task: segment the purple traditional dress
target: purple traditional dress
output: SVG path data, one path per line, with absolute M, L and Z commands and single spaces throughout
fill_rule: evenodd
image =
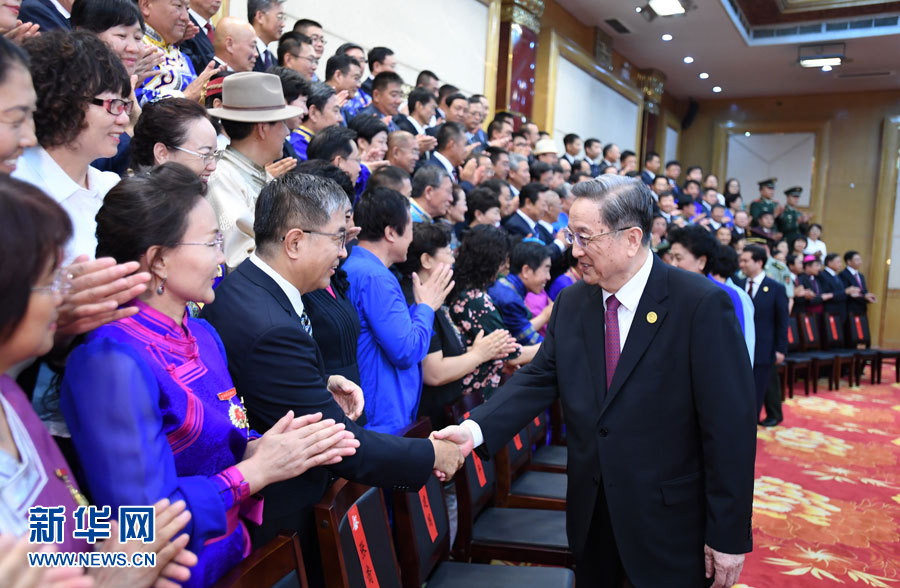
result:
M 235 464 L 242 460 L 249 440 L 258 436 L 249 427 L 243 406 L 235 390 L 227 368 L 225 350 L 216 332 L 206 321 L 184 317 L 181 324 L 137 300 L 140 313 L 96 329 L 69 357 L 60 402 L 94 502 L 100 506 L 149 505 L 167 496 L 171 501 L 185 500 L 192 517 L 186 529 L 191 538 L 188 548 L 198 554 L 199 564 L 193 568 L 189 586 L 209 586 L 250 553 L 250 541 L 243 518 L 258 523 L 262 514 L 262 500 L 249 495 L 249 488 Z

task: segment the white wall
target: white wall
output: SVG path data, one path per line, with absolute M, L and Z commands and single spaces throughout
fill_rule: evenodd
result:
M 668 161 L 675 160 L 677 159 L 677 152 L 679 137 L 679 131 L 669 126 L 666 126 L 665 142 L 664 151 L 661 155 L 662 166 Z M 664 167 L 660 172 L 664 172 Z
M 898 263 L 891 263 L 889 271 L 888 284 L 888 289 L 900 289 L 900 176 L 898 176 L 898 182 L 896 192 L 894 219 L 893 225 L 892 246 L 890 260 L 896 260 Z
M 771 134 L 753 134 L 749 137 L 742 134 L 730 135 L 728 143 L 727 172 L 724 177 L 720 175 L 720 185 L 724 186 L 726 178 L 736 177 L 739 181 L 746 205 L 757 197 L 757 182 L 772 177 L 778 178 L 774 198 L 782 203 L 786 200 L 783 191 L 795 185 L 804 188 L 798 205 L 809 207 L 815 148 L 815 133 L 773 133 Z
M 397 71 L 408 84 L 414 85 L 416 77 L 421 70 L 428 69 L 435 72 L 443 83 L 451 83 L 467 94 L 483 93 L 488 30 L 488 6 L 477 0 L 415 0 L 381 0 L 377 3 L 366 0 L 349 0 L 318 2 L 288 0 L 285 5 L 286 14 L 285 31 L 292 30 L 295 21 L 300 18 L 308 18 L 322 23 L 327 42 L 318 72 L 319 78 L 324 78 L 325 64 L 339 46 L 347 41 L 361 45 L 367 51 L 375 46 L 385 46 L 393 49 L 398 64 Z M 230 0 L 229 13 L 246 19 L 246 0 Z
M 569 133 L 577 133 L 582 139 L 597 138 L 604 144 L 615 143 L 623 150 L 635 150 L 635 143 L 640 122 L 638 105 L 595 78 L 561 55 L 558 62 L 553 137 L 559 147 L 559 151 L 563 153 L 563 137 Z

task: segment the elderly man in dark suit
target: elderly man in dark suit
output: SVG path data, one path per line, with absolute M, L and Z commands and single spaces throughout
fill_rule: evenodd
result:
M 475 446 L 483 457 L 497 452 L 531 419 L 559 397 L 563 403 L 568 439 L 568 538 L 576 559 L 578 586 L 705 586 L 714 575 L 714 587 L 732 586 L 738 579 L 746 552 L 752 550 L 751 521 L 756 426 L 750 362 L 729 295 L 710 280 L 667 266 L 649 250 L 653 197 L 640 179 L 606 175 L 597 180 L 576 184 L 568 228 L 584 280 L 565 289 L 557 299 L 542 346 L 533 361 L 519 372 L 486 403 L 472 411 L 470 420 L 435 434 L 459 442 L 465 454 Z
M 298 477 L 267 487 L 264 491 L 266 505 L 261 526 L 252 530 L 254 545 L 261 545 L 274 537 L 280 529 L 299 530 L 310 580 L 318 575 L 319 558 L 312 510 L 325 493 L 333 474 L 372 485 L 407 489 L 421 487 L 433 470 L 448 472 L 461 465 L 460 450 L 451 443 L 395 437 L 367 431 L 351 420 L 362 412 L 362 391 L 347 379 L 326 374 L 321 353 L 311 334 L 312 328 L 300 295 L 327 287 L 340 259 L 346 257 L 345 244 L 350 203 L 342 189 L 331 180 L 300 174 L 287 174 L 267 184 L 258 197 L 254 227 L 257 250 L 216 288 L 216 300 L 203 309 L 203 316 L 217 329 L 226 350 L 229 370 L 239 394 L 243 396 L 252 428 L 260 433 L 271 427 L 288 409 L 298 415 L 321 412 L 323 416 L 345 424 L 361 443 L 356 455 L 328 468 L 315 468 Z
M 213 44 L 215 33 L 215 28 L 210 20 L 217 13 L 221 5 L 221 0 L 192 0 L 190 4 L 189 16 L 192 23 L 201 30 L 191 38 L 182 42 L 179 46 L 182 52 L 191 60 L 196 72 L 202 72 L 213 58 L 215 54 Z

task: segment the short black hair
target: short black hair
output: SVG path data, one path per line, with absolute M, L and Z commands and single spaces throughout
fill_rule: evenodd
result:
M 655 158 L 657 159 L 660 158 L 660 154 L 654 151 L 650 151 L 645 155 L 644 162 L 645 164 L 650 162 Z
M 367 189 L 373 189 L 379 186 L 383 186 L 399 192 L 402 186 L 405 181 L 411 181 L 410 174 L 405 170 L 396 166 L 389 165 L 380 168 L 373 173 L 369 178 L 366 185 Z
M 583 148 L 586 150 L 590 148 L 595 144 L 599 144 L 601 140 L 594 138 L 590 138 L 586 140 L 585 140 L 583 144 Z
M 450 84 L 445 84 L 439 87 L 438 96 L 438 100 L 441 104 L 447 96 L 457 93 L 459 90 L 457 87 Z
M 849 263 L 852 259 L 854 256 L 859 255 L 859 252 L 855 250 L 849 250 L 844 254 L 843 258 L 845 262 L 845 263 L 850 264 Z
M 665 168 L 667 169 L 672 166 L 676 166 L 681 167 L 680 161 L 676 160 L 671 160 L 667 162 L 666 161 Z
M 831 252 L 826 255 L 824 259 L 824 263 L 827 265 L 828 264 L 835 259 L 841 258 L 839 257 L 841 256 L 837 253 Z
M 416 85 L 417 87 L 421 86 L 426 83 L 429 79 L 439 80 L 438 76 L 433 72 L 429 70 L 422 70 L 418 75 L 416 81 Z
M 267 73 L 275 74 L 280 78 L 285 101 L 289 104 L 301 96 L 308 97 L 311 92 L 311 84 L 307 79 L 297 72 L 288 68 L 281 66 L 276 66 L 269 69 Z
M 465 131 L 461 124 L 454 122 L 446 122 L 442 124 L 438 133 L 436 150 L 439 151 L 443 150 L 451 141 L 459 142 L 465 138 Z
M 536 182 L 540 179 L 542 175 L 549 171 L 552 171 L 552 166 L 548 163 L 536 160 L 529 166 L 530 174 L 532 181 Z
M 503 155 L 509 155 L 509 152 L 505 149 L 499 147 L 489 146 L 481 152 L 487 154 L 490 158 L 492 164 L 496 165 L 500 160 Z
M 394 55 L 394 52 L 390 48 L 379 46 L 377 47 L 373 47 L 367 54 L 368 63 L 371 67 L 375 63 L 383 63 L 388 56 Z
M 688 180 L 684 183 L 684 187 L 685 191 L 687 189 L 689 185 L 696 185 L 699 190 L 700 186 L 700 183 L 694 180 Z
M 350 129 L 335 125 L 326 128 L 315 134 L 307 148 L 307 155 L 309 159 L 319 159 L 325 161 L 331 162 L 335 157 L 340 156 L 346 158 L 350 156 L 352 152 L 352 144 L 356 138 L 356 132 Z
M 545 245 L 530 241 L 523 241 L 513 247 L 510 257 L 510 273 L 517 275 L 521 274 L 525 266 L 535 270 L 539 269 L 546 259 L 550 259 L 550 254 Z
M 155 163 L 153 148 L 156 143 L 161 143 L 171 150 L 182 145 L 189 139 L 188 133 L 190 124 L 199 119 L 208 118 L 206 109 L 197 102 L 184 98 L 173 97 L 148 103 L 144 107 L 134 127 L 130 148 L 132 167 L 136 169 L 153 167 Z
M 409 112 L 411 115 L 415 110 L 415 106 L 418 104 L 426 105 L 435 100 L 434 95 L 426 89 L 418 87 L 410 91 L 407 101 Z
M 726 246 L 717 247 L 712 266 L 708 271 L 713 274 L 724 277 L 730 277 L 736 274 L 739 268 L 738 254 L 732 247 Z
M 323 82 L 315 82 L 310 85 L 310 91 L 307 97 L 307 107 L 310 111 L 315 106 L 321 113 L 327 103 L 336 93 L 332 87 Z M 308 111 L 303 120 L 309 119 L 309 113 Z
M 84 29 L 99 34 L 117 26 L 131 26 L 138 23 L 142 31 L 145 30 L 145 22 L 136 2 L 129 0 L 75 0 L 71 8 L 70 24 L 73 29 Z
M 248 12 L 248 22 L 253 24 L 257 12 L 266 12 L 276 5 L 284 4 L 285 0 L 248 0 L 247 6 Z
M 533 204 L 537 203 L 542 193 L 548 191 L 549 187 L 539 182 L 531 182 L 522 187 L 519 194 L 519 202 L 521 207 L 525 206 L 526 202 L 529 202 Z M 549 171 L 549 166 L 546 167 Z
M 465 222 L 470 225 L 474 220 L 476 211 L 485 213 L 492 208 L 499 208 L 500 204 L 498 196 L 494 191 L 487 187 L 479 186 L 470 191 L 467 196 L 467 210 L 465 214 Z
M 674 201 L 675 197 L 675 196 L 674 192 L 670 190 L 667 190 L 662 192 L 658 195 L 658 199 L 661 200 L 662 198 L 666 198 L 671 197 Z
M 335 54 L 346 54 L 347 51 L 355 49 L 361 51 L 365 53 L 363 49 L 360 45 L 350 42 L 346 42 L 341 45 L 336 49 Z M 360 64 L 362 66 L 366 64 Z
M 692 254 L 695 258 L 706 257 L 706 262 L 703 269 L 703 273 L 707 275 L 714 263 L 717 249 L 720 245 L 709 231 L 699 225 L 689 225 L 684 227 L 674 227 L 668 231 L 668 241 L 672 244 L 680 244 Z
M 450 227 L 442 223 L 413 223 L 413 237 L 407 252 L 407 257 L 404 262 L 396 264 L 396 268 L 402 275 L 407 276 L 422 269 L 421 256 L 426 253 L 433 256 L 437 251 L 450 245 L 452 233 Z
M 383 120 L 378 117 L 365 113 L 359 113 L 352 118 L 348 124 L 348 128 L 356 132 L 357 139 L 361 138 L 369 142 L 379 133 L 384 132 L 386 136 L 388 133 L 388 127 Z
M 488 126 L 487 131 L 488 140 L 493 140 L 494 136 L 503 132 L 504 123 L 503 120 L 495 118 Z
M 563 141 L 566 146 L 573 144 L 575 141 L 580 140 L 580 136 L 574 133 L 570 133 L 565 135 Z
M 388 188 L 379 186 L 364 192 L 357 202 L 354 211 L 354 221 L 361 229 L 358 240 L 373 242 L 383 240 L 385 229 L 389 227 L 393 228 L 399 235 L 403 235 L 410 216 L 409 207 L 409 201 L 399 193 Z
M 700 166 L 692 165 L 687 168 L 685 173 L 686 175 L 690 175 L 693 171 L 698 170 L 702 172 L 702 168 Z
M 743 252 L 749 252 L 751 255 L 751 259 L 756 262 L 766 263 L 768 259 L 768 255 L 765 248 L 760 245 L 752 244 L 747 245 L 743 248 Z
M 362 65 L 354 58 L 344 53 L 332 55 L 326 62 L 326 67 L 325 80 L 328 81 L 332 80 L 335 74 L 339 71 L 345 75 L 349 75 L 351 68 L 355 65 L 362 69 Z
M 465 95 L 459 92 L 454 93 L 449 95 L 444 98 L 444 102 L 448 107 L 452 105 L 452 103 L 458 100 L 462 100 L 467 102 Z
M 314 20 L 309 19 L 305 18 L 302 18 L 297 20 L 294 24 L 293 31 L 303 33 L 303 29 L 307 28 L 311 26 L 319 28 L 323 28 L 321 24 Z
M 278 42 L 277 55 L 278 65 L 284 66 L 284 56 L 289 53 L 295 56 L 295 51 L 299 50 L 300 47 L 305 44 L 312 45 L 312 40 L 307 36 L 302 33 L 292 31 L 288 31 L 281 36 Z
M 818 228 L 820 232 L 823 231 L 822 225 L 818 223 L 813 223 L 809 225 L 809 229 L 816 228 Z
M 620 161 L 624 161 L 626 158 L 631 157 L 636 157 L 636 153 L 630 150 L 626 150 L 621 153 L 620 157 Z
M 720 209 L 725 210 L 725 209 L 724 205 L 718 203 L 711 206 L 711 212 L 717 209 Z
M 300 161 L 290 173 L 306 174 L 330 179 L 336 183 L 348 196 L 348 200 L 352 203 L 356 196 L 354 185 L 349 175 L 338 167 L 326 161 L 318 159 L 310 159 L 305 161 Z
M 384 91 L 392 84 L 396 84 L 402 87 L 403 81 L 402 77 L 398 74 L 392 71 L 383 71 L 374 77 L 372 87 L 373 94 L 376 91 Z
M 614 146 L 615 148 L 615 144 L 611 143 L 607 144 L 603 147 L 603 153 L 602 151 L 604 158 L 605 158 L 608 152 L 611 151 Z
M 509 188 L 509 183 L 506 181 L 496 177 L 490 179 L 482 181 L 479 185 L 479 187 L 487 188 L 496 194 L 499 198 L 502 193 L 504 187 Z

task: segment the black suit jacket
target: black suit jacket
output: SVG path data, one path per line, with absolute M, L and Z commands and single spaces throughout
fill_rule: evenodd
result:
M 554 236 L 545 228 L 538 223 L 532 231 L 527 222 L 516 213 L 514 213 L 502 222 L 502 226 L 512 235 L 523 238 L 532 237 L 540 239 L 545 245 L 547 253 L 553 262 L 561 257 L 563 252 L 554 242 Z
M 495 454 L 537 414 L 559 397 L 563 403 L 568 443 L 567 531 L 576 558 L 600 557 L 605 565 L 611 556 L 586 542 L 599 486 L 603 485 L 613 532 L 626 574 L 635 586 L 705 586 L 703 544 L 725 553 L 745 553 L 752 549 L 751 523 L 756 435 L 755 395 L 749 358 L 731 300 L 723 290 L 703 277 L 673 268 L 655 258 L 608 392 L 606 388 L 604 307 L 601 287 L 579 282 L 562 291 L 557 299 L 542 346 L 532 362 L 520 370 L 488 402 L 472 411 L 471 418 L 479 424 L 485 438 L 480 455 Z
M 859 271 L 859 283 L 847 267 L 838 274 L 845 288 L 853 286 L 861 287 L 861 293 L 863 296 L 868 293 L 865 276 Z M 862 296 L 857 298 L 851 297 L 847 297 L 847 309 L 850 314 L 857 315 L 866 315 L 868 302 Z
M 194 37 L 180 44 L 180 49 L 191 61 L 195 69 L 195 72 L 199 75 L 213 59 L 214 55 L 214 50 L 213 45 L 207 36 L 206 32 L 192 16 L 189 17 L 193 25 L 201 29 Z
M 807 289 L 815 294 L 813 298 L 805 300 L 804 310 L 810 306 L 820 305 L 824 303 L 820 295 L 828 291 L 824 283 L 823 272 L 820 271 L 819 275 L 815 277 L 815 285 L 814 287 L 812 277 L 808 274 L 804 273 L 799 275 L 798 279 L 799 283 Z
M 268 68 L 267 68 L 265 64 L 263 55 L 259 54 L 256 61 L 254 65 L 253 71 L 258 72 L 266 72 Z M 269 67 L 277 66 L 278 64 L 277 56 L 267 49 L 263 52 L 269 55 L 271 61 L 271 65 Z
M 754 365 L 774 365 L 776 352 L 787 354 L 788 307 L 788 301 L 784 286 L 767 276 L 763 279 L 758 290 L 752 298 L 754 306 L 754 320 L 756 337 Z M 736 285 L 746 291 L 746 280 L 737 280 Z
M 842 323 L 847 313 L 847 305 L 848 297 L 845 291 L 846 287 L 838 274 L 833 276 L 824 268 L 819 274 L 817 280 L 821 279 L 823 286 L 823 292 L 829 292 L 833 294 L 833 298 L 824 303 L 825 312 L 839 316 Z
M 18 17 L 23 23 L 30 23 L 40 25 L 40 31 L 45 32 L 56 29 L 62 29 L 69 30 L 71 27 L 69 20 L 63 16 L 49 0 L 24 0 L 21 5 Z
M 645 169 L 641 173 L 641 178 L 643 182 L 649 186 L 653 186 L 652 185 L 656 176 L 651 172 Z
M 407 115 L 398 114 L 393 117 L 393 121 L 396 126 L 401 130 L 406 131 L 410 133 L 414 136 L 418 135 L 418 131 L 408 119 Z
M 324 418 L 342 422 L 361 442 L 356 454 L 333 466 L 315 468 L 296 478 L 271 485 L 262 491 L 266 501 L 263 525 L 254 536 L 254 544 L 260 544 L 273 538 L 280 528 L 296 529 L 315 541 L 312 507 L 321 499 L 330 483 L 331 474 L 377 486 L 403 488 L 421 488 L 431 473 L 434 460 L 433 448 L 427 440 L 402 438 L 367 431 L 348 419 L 326 388 L 327 377 L 322 356 L 314 340 L 300 327 L 300 320 L 284 292 L 273 280 L 249 260 L 245 260 L 235 271 L 229 274 L 217 288 L 215 302 L 204 307 L 202 315 L 216 328 L 225 346 L 229 370 L 238 393 L 243 396 L 252 428 L 262 433 L 267 430 L 290 409 L 297 415 L 322 412 Z

